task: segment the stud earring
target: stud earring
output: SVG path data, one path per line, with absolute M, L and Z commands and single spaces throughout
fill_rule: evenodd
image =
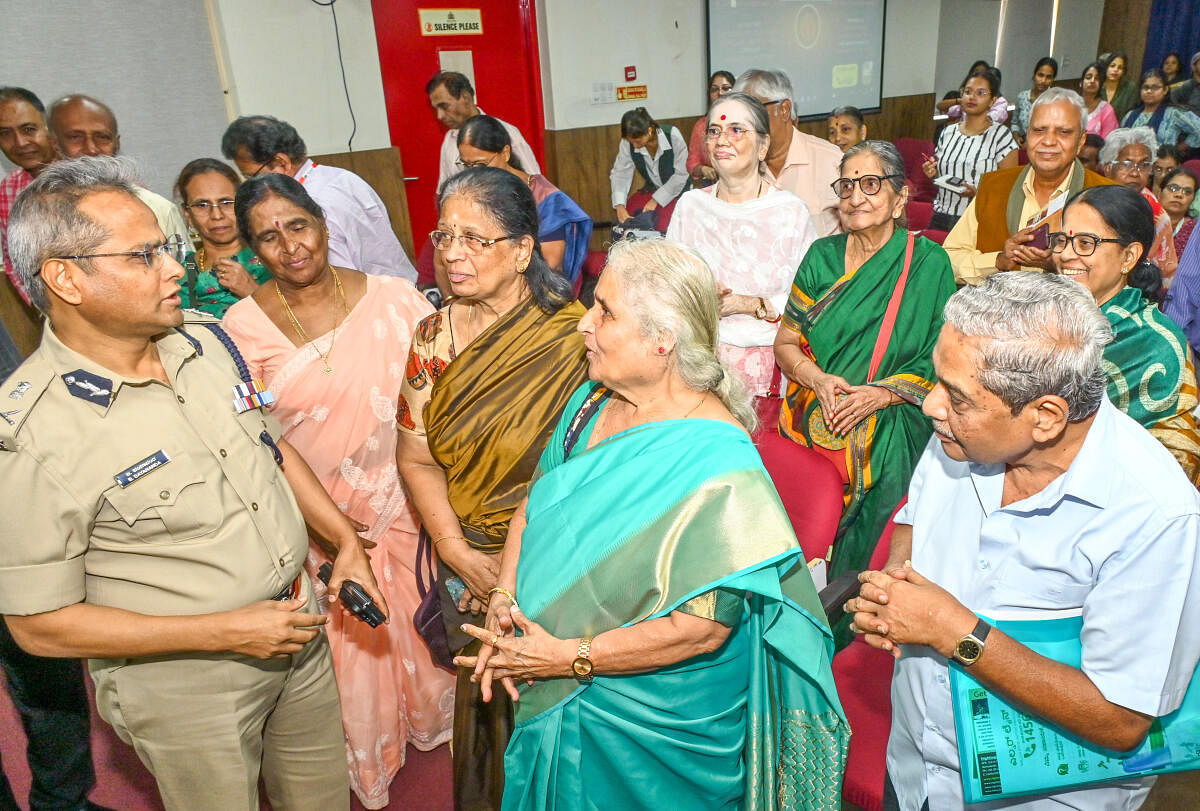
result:
M 657 353 L 660 355 L 664 355 L 666 354 L 666 350 L 665 348 L 661 346 L 657 348 Z

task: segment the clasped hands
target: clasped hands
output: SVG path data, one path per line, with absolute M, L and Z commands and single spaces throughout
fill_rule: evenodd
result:
M 900 645 L 927 645 L 949 658 L 960 638 L 970 632 L 978 618 L 952 595 L 914 570 L 909 561 L 900 566 L 888 567 L 888 571 L 864 571 L 857 576 L 862 585 L 858 596 L 850 599 L 842 607 L 852 618 L 850 629 L 873 647 L 890 652 L 897 659 L 901 657 Z
M 575 659 L 576 647 L 571 640 L 563 640 L 552 636 L 542 627 L 525 616 L 517 604 L 497 592 L 490 603 L 484 627 L 468 624 L 460 626 L 463 631 L 484 643 L 476 656 L 458 656 L 453 660 L 456 666 L 474 669 L 470 679 L 480 684 L 482 698 L 491 701 L 494 681 L 498 679 L 513 701 L 520 700 L 515 681 L 519 679 L 531 685 L 534 680 L 570 675 L 570 663 Z M 521 630 L 521 636 L 516 636 L 516 630 Z
M 877 385 L 854 386 L 840 376 L 821 372 L 808 381 L 797 381 L 810 387 L 817 396 L 826 425 L 837 434 L 845 436 L 860 423 L 878 411 L 893 403 L 893 395 L 889 390 Z

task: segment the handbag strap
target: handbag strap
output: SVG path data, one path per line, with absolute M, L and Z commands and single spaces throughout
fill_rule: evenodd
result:
M 564 437 L 563 450 L 564 460 L 568 458 L 579 438 L 583 428 L 599 410 L 611 395 L 611 391 L 600 384 L 596 384 L 584 401 L 573 418 Z
M 433 560 L 433 542 L 423 526 L 419 531 L 415 565 L 416 584 L 419 595 L 422 599 L 431 591 L 436 583 L 436 571 Z M 429 572 L 429 585 L 424 584 L 424 572 Z
M 868 384 L 874 380 L 883 356 L 890 342 L 909 273 L 914 246 L 914 232 L 908 231 L 904 263 L 894 291 L 886 309 L 871 359 L 867 380 Z

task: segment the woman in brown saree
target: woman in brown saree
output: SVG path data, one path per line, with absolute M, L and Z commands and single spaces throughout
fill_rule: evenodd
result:
M 452 652 L 474 653 L 480 644 L 459 630 L 467 611 L 483 611 L 497 582 L 499 558 L 513 513 L 523 499 L 540 456 L 571 393 L 588 377 L 584 345 L 575 328 L 585 309 L 571 298 L 571 284 L 548 267 L 537 240 L 538 222 L 533 192 L 515 176 L 498 168 L 469 169 L 447 181 L 440 195 L 438 228 L 429 236 L 444 261 L 454 298 L 446 307 L 419 323 L 415 333 L 398 404 L 398 468 L 440 560 L 438 589 Z M 512 707 L 508 701 L 483 702 L 468 670 L 459 670 L 453 737 L 455 808 L 463 809 L 499 808 L 503 786 L 503 757 L 512 726 Z M 453 599 L 445 583 L 455 577 L 465 588 L 459 600 Z

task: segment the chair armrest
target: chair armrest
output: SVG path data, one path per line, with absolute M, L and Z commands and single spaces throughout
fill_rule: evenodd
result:
M 858 580 L 859 571 L 851 571 L 841 575 L 819 592 L 819 597 L 827 618 L 831 626 L 843 615 L 843 606 L 847 600 L 857 595 L 861 585 Z

